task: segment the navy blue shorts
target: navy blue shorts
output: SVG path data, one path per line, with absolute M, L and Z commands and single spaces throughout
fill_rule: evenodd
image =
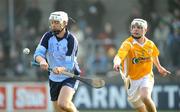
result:
M 79 83 L 78 82 L 78 81 L 72 78 L 69 78 L 67 79 L 62 82 L 55 82 L 49 79 L 50 92 L 51 100 L 52 101 L 57 101 L 59 94 L 60 91 L 63 86 L 68 86 L 75 89 L 76 91 L 77 88 Z

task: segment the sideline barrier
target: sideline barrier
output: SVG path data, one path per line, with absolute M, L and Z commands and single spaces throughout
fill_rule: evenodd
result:
M 52 105 L 50 101 L 49 92 L 49 87 L 47 82 L 43 83 L 26 82 L 22 83 L 8 83 L 4 82 L 6 83 L 0 83 L 0 112 L 17 112 L 25 111 L 42 112 L 52 112 Z M 74 102 L 78 109 L 89 109 L 87 110 L 96 109 L 114 109 L 118 110 L 123 109 L 123 110 L 130 109 L 130 107 L 127 101 L 126 97 L 126 93 L 123 86 L 121 85 L 109 85 L 100 89 L 96 89 L 88 87 L 84 85 L 80 85 L 76 94 L 75 93 Z M 180 108 L 180 84 L 173 84 L 169 85 L 167 84 L 165 85 L 155 85 L 152 95 L 153 98 L 158 109 L 159 110 L 179 110 Z

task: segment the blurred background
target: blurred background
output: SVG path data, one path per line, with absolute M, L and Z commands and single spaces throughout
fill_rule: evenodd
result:
M 171 105 L 170 109 L 178 110 L 180 107 L 180 84 L 179 80 L 180 76 L 180 6 L 180 0 L 0 0 L 0 80 L 2 84 L 4 83 L 9 84 L 23 82 L 43 82 L 47 83 L 48 79 L 48 74 L 30 66 L 30 62 L 32 58 L 35 49 L 39 41 L 44 33 L 49 30 L 49 23 L 48 19 L 51 12 L 62 10 L 68 13 L 70 17 L 76 21 L 75 23 L 70 20 L 68 28 L 77 38 L 79 42 L 78 62 L 82 71 L 82 75 L 93 77 L 96 76 L 106 78 L 108 89 L 112 84 L 116 87 L 122 87 L 122 81 L 119 75 L 112 70 L 112 60 L 117 51 L 120 46 L 121 42 L 129 36 L 129 30 L 130 22 L 135 18 L 142 18 L 148 21 L 149 30 L 146 36 L 155 42 L 160 51 L 160 60 L 161 64 L 172 72 L 172 77 L 161 77 L 158 73 L 156 67 L 154 70 L 156 84 L 163 88 L 170 87 L 167 85 L 172 85 L 176 88 L 173 94 L 175 95 L 173 104 L 166 104 Z M 22 50 L 26 47 L 30 48 L 31 52 L 29 55 L 23 55 Z M 166 105 L 160 105 L 160 108 L 167 109 Z M 169 95 L 169 100 L 165 100 L 166 103 L 172 98 Z M 80 106 L 87 108 L 87 105 L 80 105 Z M 162 89 L 162 94 L 166 90 Z M 118 108 L 117 104 L 114 108 Z M 124 109 L 128 109 L 127 105 Z M 102 106 L 98 107 L 95 108 L 102 108 Z

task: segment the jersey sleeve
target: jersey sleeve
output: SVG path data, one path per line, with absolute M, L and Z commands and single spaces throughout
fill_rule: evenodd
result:
M 50 38 L 52 35 L 50 32 L 46 32 L 42 37 L 35 51 L 34 55 L 34 59 L 38 56 L 40 56 L 44 58 L 46 57 L 46 52 L 48 48 L 48 42 Z
M 120 47 L 117 54 L 120 58 L 122 60 L 124 60 L 128 53 L 131 47 L 131 43 L 127 41 L 124 41 Z
M 153 57 L 158 56 L 159 56 L 159 51 L 155 44 L 153 42 L 153 51 L 152 56 L 155 56 Z

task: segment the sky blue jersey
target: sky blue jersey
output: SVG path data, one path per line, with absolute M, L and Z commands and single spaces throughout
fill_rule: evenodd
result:
M 51 31 L 45 33 L 41 39 L 41 40 L 36 49 L 34 54 L 34 58 L 35 60 L 36 56 L 40 56 L 47 60 L 48 63 L 50 68 L 59 67 L 64 67 L 69 71 L 74 73 L 77 75 L 81 74 L 80 73 L 80 70 L 77 61 L 77 57 L 78 46 L 78 42 L 75 36 L 73 36 L 67 29 L 66 32 L 63 38 L 59 38 L 54 35 L 53 34 Z M 49 79 L 56 82 L 60 82 L 68 78 L 69 77 L 62 74 L 60 75 L 55 74 L 52 72 L 50 72 L 49 75 Z

